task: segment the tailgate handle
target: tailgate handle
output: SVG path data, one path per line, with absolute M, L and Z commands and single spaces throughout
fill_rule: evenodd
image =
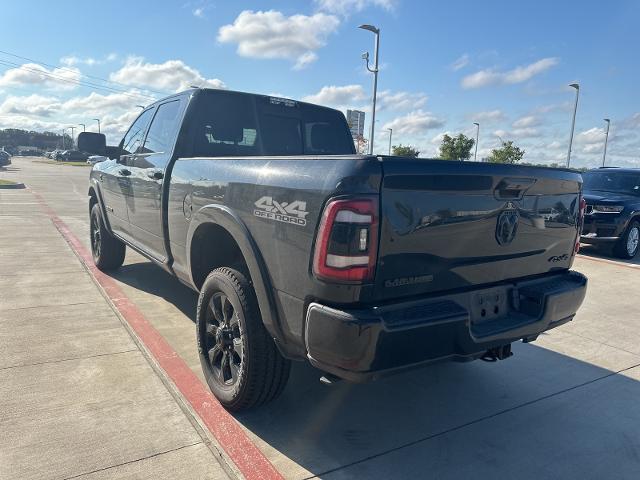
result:
M 518 200 L 522 198 L 527 190 L 536 182 L 536 178 L 503 178 L 498 184 L 494 190 L 494 193 L 497 199 L 513 199 Z

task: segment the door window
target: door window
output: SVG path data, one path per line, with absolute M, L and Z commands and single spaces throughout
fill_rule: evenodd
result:
M 152 115 L 153 109 L 150 109 L 145 111 L 137 118 L 123 138 L 121 147 L 122 151 L 121 154 L 126 155 L 137 153 L 142 144 L 142 142 L 147 125 Z
M 181 111 L 180 106 L 180 100 L 175 100 L 163 104 L 159 106 L 151 124 L 141 152 L 146 154 L 163 153 L 168 154 L 162 157 L 166 162 L 174 144 L 180 125 L 180 115 Z

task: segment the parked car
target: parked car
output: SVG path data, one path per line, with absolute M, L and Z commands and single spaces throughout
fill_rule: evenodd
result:
M 614 254 L 621 258 L 634 258 L 638 252 L 640 241 L 640 169 L 622 168 L 613 168 L 609 167 L 589 171 L 583 174 L 584 184 L 584 197 L 586 201 L 586 214 L 581 236 L 581 242 L 589 244 L 612 247 Z
M 63 161 L 84 161 L 88 158 L 88 154 L 87 153 L 76 150 L 68 150 L 64 152 L 63 152 L 60 159 Z
M 7 166 L 11 164 L 11 155 L 7 152 L 4 150 L 0 150 L 0 167 L 2 167 Z
M 305 360 L 324 372 L 323 382 L 339 380 L 363 381 L 440 360 L 505 359 L 511 355 L 511 342 L 533 342 L 541 333 L 572 320 L 586 293 L 587 278 L 570 270 L 577 250 L 583 211 L 581 174 L 571 170 L 356 154 L 345 116 L 336 110 L 287 99 L 222 90 L 195 89 L 157 101 L 142 112 L 121 140 L 118 158 L 94 164 L 89 180 L 90 240 L 95 265 L 104 272 L 122 266 L 127 244 L 197 291 L 197 346 L 207 385 L 226 408 L 240 411 L 275 398 L 288 382 L 290 359 Z M 551 207 L 562 213 L 544 217 Z
M 87 158 L 87 164 L 95 165 L 94 164 L 107 160 L 108 160 L 108 157 L 100 155 L 92 155 Z

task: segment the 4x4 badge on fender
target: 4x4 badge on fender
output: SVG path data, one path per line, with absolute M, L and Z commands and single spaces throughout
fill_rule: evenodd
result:
M 499 245 L 506 245 L 512 242 L 517 232 L 519 217 L 517 210 L 505 210 L 498 216 L 495 236 Z
M 297 200 L 290 203 L 286 202 L 279 202 L 268 196 L 264 196 L 254 203 L 255 206 L 254 215 L 260 217 L 278 221 L 302 226 L 306 226 L 306 216 L 310 213 L 306 211 L 306 202 Z

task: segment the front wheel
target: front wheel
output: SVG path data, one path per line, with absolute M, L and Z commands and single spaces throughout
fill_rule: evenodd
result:
M 102 211 L 97 203 L 91 208 L 90 215 L 90 235 L 92 256 L 95 264 L 101 271 L 107 271 L 119 268 L 123 264 L 126 252 L 126 248 L 125 244 L 111 234 L 106 228 L 102 216 Z
M 222 267 L 211 272 L 203 284 L 198 300 L 196 325 L 199 355 L 205 378 L 211 390 L 225 408 L 231 411 L 239 411 L 258 406 L 275 398 L 283 391 L 289 376 L 290 361 L 281 356 L 275 344 L 262 323 L 253 288 L 242 273 L 230 268 Z
M 630 259 L 635 257 L 638 252 L 640 244 L 640 224 L 634 220 L 629 226 L 614 248 L 615 255 L 621 258 Z

